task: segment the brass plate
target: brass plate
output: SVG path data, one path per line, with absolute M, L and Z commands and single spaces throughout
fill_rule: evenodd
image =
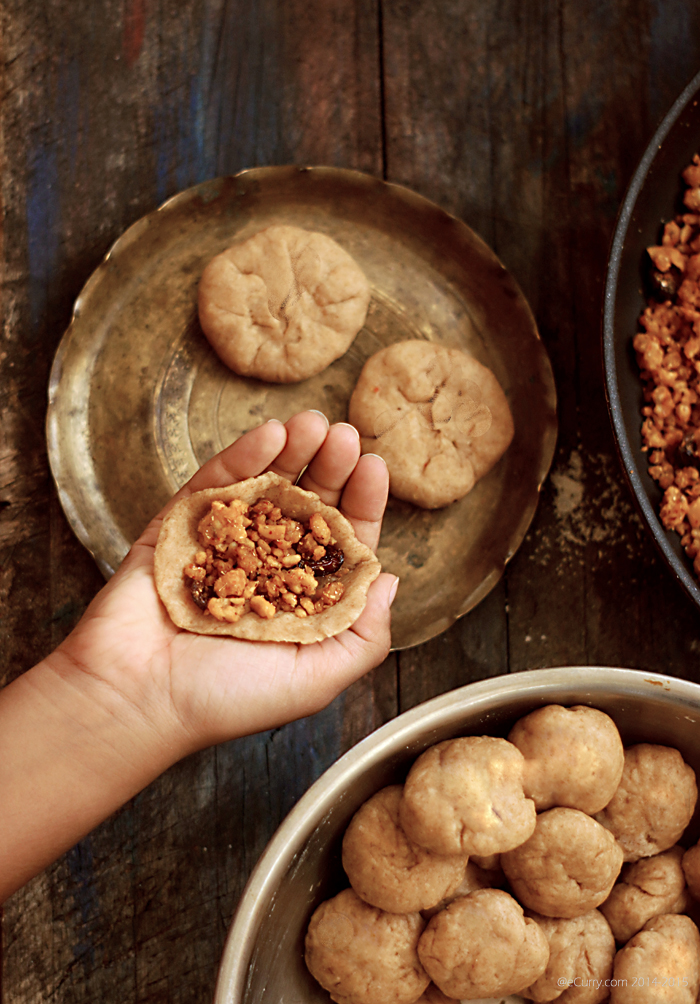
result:
M 202 463 L 244 432 L 273 416 L 284 421 L 297 411 L 316 407 L 333 422 L 346 419 L 348 400 L 365 359 L 380 348 L 399 339 L 421 338 L 467 349 L 494 371 L 509 399 L 515 422 L 515 440 L 499 463 L 464 499 L 440 511 L 427 511 L 390 499 L 379 550 L 382 565 L 403 580 L 393 611 L 393 644 L 396 650 L 416 645 L 442 632 L 489 593 L 522 540 L 536 508 L 539 489 L 551 463 L 556 435 L 556 396 L 549 362 L 523 294 L 490 249 L 463 223 L 411 191 L 354 171 L 327 168 L 269 167 L 213 180 L 182 192 L 129 228 L 89 279 L 76 302 L 72 322 L 59 347 L 50 379 L 47 431 L 50 462 L 63 508 L 76 534 L 93 555 L 106 577 L 112 574 L 143 527 Z M 286 223 L 329 234 L 356 259 L 372 283 L 372 299 L 366 323 L 349 351 L 321 374 L 295 385 L 274 385 L 236 376 L 217 359 L 200 330 L 196 309 L 197 283 L 207 261 L 226 247 L 274 223 Z

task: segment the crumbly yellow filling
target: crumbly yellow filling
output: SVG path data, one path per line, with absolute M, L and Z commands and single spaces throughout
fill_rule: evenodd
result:
M 317 512 L 303 523 L 285 515 L 270 499 L 262 498 L 251 505 L 237 498 L 228 503 L 215 500 L 198 525 L 198 541 L 200 548 L 184 570 L 185 581 L 197 606 L 218 620 L 236 623 L 248 610 L 267 620 L 280 612 L 290 612 L 299 617 L 314 615 L 334 605 L 343 597 L 344 586 L 340 579 L 347 572 L 343 568 L 344 554 L 337 544 L 325 519 Z

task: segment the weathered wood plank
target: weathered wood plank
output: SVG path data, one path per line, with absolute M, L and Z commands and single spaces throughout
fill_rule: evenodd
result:
M 689 13 L 664 20 L 650 6 L 620 2 L 590 5 L 500 1 L 477 6 L 463 3 L 442 4 L 439 31 L 434 3 L 384 3 L 388 175 L 418 189 L 466 220 L 488 240 L 520 283 L 532 306 L 551 357 L 559 390 L 560 436 L 554 471 L 532 530 L 507 571 L 509 669 L 573 663 L 634 664 L 641 658 L 656 669 L 690 672 L 685 634 L 639 650 L 640 625 L 647 623 L 649 583 L 669 600 L 660 602 L 666 618 L 689 624 L 695 609 L 668 580 L 637 520 L 614 451 L 603 391 L 599 323 L 607 253 L 618 204 L 655 123 L 648 110 L 652 101 L 658 115 L 681 89 L 698 54 L 697 17 Z M 662 57 L 678 42 L 679 58 L 675 77 Z M 494 647 L 507 625 L 490 620 Z M 484 616 L 480 607 L 466 621 Z
M 492 244 L 494 235 L 491 205 L 493 183 L 491 158 L 493 151 L 489 129 L 488 31 L 493 5 L 465 3 L 458 0 L 437 5 L 426 0 L 408 3 L 399 0 L 382 3 L 383 53 L 387 179 L 414 189 L 461 218 Z M 399 655 L 400 679 L 400 711 L 458 685 L 507 671 L 505 587 L 501 582 L 489 599 L 438 639 Z
M 52 354 L 69 320 L 72 299 L 122 229 L 176 191 L 214 175 L 266 163 L 329 163 L 382 173 L 377 10 L 374 0 L 279 4 L 276 0 L 204 0 L 159 4 L 143 0 L 102 0 L 98 3 L 53 1 L 37 9 L 16 0 L 5 5 L 3 132 L 5 224 L 11 239 L 2 265 L 7 345 L 1 389 L 4 499 L 0 588 L 13 619 L 4 634 L 3 671 L 9 675 L 30 666 L 64 636 L 100 584 L 96 569 L 69 532 L 51 490 L 43 438 L 46 384 Z M 348 747 L 395 712 L 395 682 L 392 670 L 362 683 L 314 719 L 204 752 L 178 765 L 8 902 L 4 918 L 3 988 L 12 1002 L 121 1000 L 137 1002 L 209 1001 L 228 921 L 249 873 L 277 825 L 307 787 Z M 39 582 L 25 573 L 37 551 L 50 555 L 50 568 Z
M 550 160 L 544 175 L 548 189 L 559 194 L 546 200 L 539 227 L 544 252 L 539 276 L 521 280 L 533 304 L 552 357 L 560 391 L 561 430 L 557 460 L 535 528 L 509 574 L 513 668 L 558 663 L 629 665 L 696 677 L 700 668 L 688 649 L 696 612 L 655 556 L 654 549 L 637 518 L 615 453 L 603 390 L 600 314 L 607 256 L 617 210 L 628 181 L 656 124 L 656 118 L 683 88 L 688 66 L 700 58 L 700 35 L 697 15 L 688 16 L 674 84 L 651 51 L 657 46 L 664 51 L 679 36 L 673 20 L 658 24 L 651 9 L 633 2 L 593 5 L 582 21 L 578 5 L 568 4 L 552 14 L 562 41 L 558 94 L 546 123 L 546 136 L 559 136 L 559 162 Z M 686 630 L 656 631 L 653 622 L 684 624 Z M 511 256 L 509 248 L 502 249 L 507 264 Z M 530 596 L 530 608 L 517 600 Z M 650 621 L 650 596 L 655 610 Z M 613 79 L 607 68 L 617 66 Z
M 655 124 L 700 62 L 700 12 L 687 0 L 672 6 L 622 0 L 593 3 L 499 0 L 250 0 L 52 0 L 42 5 L 6 0 L 2 12 L 2 334 L 0 342 L 0 629 L 3 683 L 41 657 L 67 632 L 101 582 L 91 560 L 73 539 L 52 492 L 44 443 L 45 388 L 51 356 L 68 322 L 73 298 L 111 243 L 128 225 L 174 192 L 209 177 L 267 163 L 323 163 L 356 168 L 408 185 L 460 216 L 489 242 L 516 277 L 533 306 L 559 385 L 561 433 L 555 466 L 530 532 L 499 585 L 482 604 L 438 639 L 396 655 L 313 718 L 192 756 L 165 775 L 7 903 L 3 920 L 2 993 L 11 1004 L 209 1001 L 227 926 L 248 875 L 278 823 L 323 770 L 362 737 L 406 708 L 466 682 L 528 667 L 572 663 L 629 664 L 698 678 L 697 613 L 661 565 L 632 508 L 614 452 L 602 390 L 598 310 L 616 205 Z M 48 571 L 38 578 L 27 574 L 38 556 L 48 556 Z

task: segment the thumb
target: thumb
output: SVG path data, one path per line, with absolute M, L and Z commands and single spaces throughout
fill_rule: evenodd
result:
M 399 582 L 397 576 L 382 572 L 369 588 L 366 607 L 355 623 L 348 629 L 316 645 L 301 646 L 297 656 L 297 670 L 295 699 L 298 706 L 290 717 L 300 717 L 311 714 L 327 706 L 339 693 L 382 662 L 389 652 L 391 644 L 390 610 Z
M 348 631 L 357 635 L 364 642 L 372 645 L 385 646 L 386 650 L 377 662 L 382 661 L 388 652 L 391 644 L 390 621 L 390 608 L 394 601 L 399 584 L 399 578 L 389 573 L 381 573 L 370 587 L 366 605 L 360 616 Z

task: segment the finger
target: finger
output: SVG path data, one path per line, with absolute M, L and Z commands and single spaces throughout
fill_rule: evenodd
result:
M 343 488 L 358 462 L 361 450 L 359 435 L 354 427 L 346 423 L 337 423 L 330 428 L 323 444 L 300 479 L 299 484 L 303 489 L 315 492 L 325 504 L 333 506 L 338 505 Z
M 361 456 L 342 493 L 339 506 L 341 512 L 352 524 L 358 539 L 375 551 L 379 541 L 382 522 L 389 491 L 389 476 L 386 464 L 382 457 L 375 454 L 367 454 Z
M 329 423 L 327 419 L 321 412 L 311 410 L 293 415 L 286 423 L 287 439 L 285 447 L 269 466 L 269 470 L 295 483 L 301 472 L 310 462 L 321 447 L 328 433 Z
M 245 434 L 206 463 L 200 469 L 181 490 L 176 497 L 187 495 L 204 488 L 221 487 L 261 474 L 286 447 L 287 433 L 285 426 L 277 420 L 272 419 Z
M 299 717 L 314 713 L 326 706 L 340 693 L 356 680 L 381 663 L 389 653 L 391 643 L 390 610 L 398 585 L 398 577 L 383 572 L 370 586 L 366 605 L 360 617 L 351 628 L 315 646 L 301 646 L 298 655 L 296 680 L 298 687 L 296 698 L 300 705 L 294 712 Z
M 223 487 L 261 474 L 285 448 L 288 432 L 283 424 L 273 419 L 248 432 L 203 465 L 195 475 L 178 492 L 159 515 L 161 519 L 177 500 L 205 488 Z
M 199 490 L 212 487 L 223 487 L 263 472 L 286 445 L 287 432 L 284 424 L 274 419 L 248 432 L 203 465 L 199 470 L 173 497 L 148 525 L 135 543 L 151 547 L 155 545 L 162 520 L 177 501 Z M 131 552 L 123 564 L 133 561 Z
M 347 631 L 338 636 L 351 650 L 359 645 L 362 650 L 363 646 L 382 644 L 389 648 L 391 643 L 390 622 L 390 609 L 395 599 L 400 582 L 398 576 L 383 571 L 369 588 L 367 603 L 360 616 Z

